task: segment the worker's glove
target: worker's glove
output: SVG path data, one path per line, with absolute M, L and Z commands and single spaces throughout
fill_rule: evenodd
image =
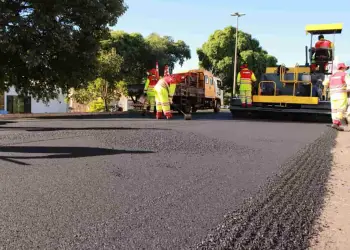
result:
M 172 104 L 173 104 L 173 102 L 172 97 L 169 97 L 169 103 Z
M 142 93 L 146 95 L 147 94 L 147 90 L 143 90 L 145 91 Z

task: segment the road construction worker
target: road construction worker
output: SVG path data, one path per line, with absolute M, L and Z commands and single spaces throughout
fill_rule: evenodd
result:
M 332 49 L 334 46 L 332 42 L 324 38 L 324 35 L 320 34 L 322 35 L 319 35 L 318 40 L 315 44 L 315 48 L 317 49 L 321 48 L 326 49 Z M 332 55 L 331 53 L 330 56 Z
M 150 112 L 153 113 L 155 108 L 155 97 L 154 86 L 156 85 L 158 78 L 157 80 L 156 73 L 156 69 L 151 69 L 148 73 L 147 71 L 148 76 L 145 85 L 144 90 L 144 94 L 147 95 L 147 100 L 144 105 L 144 111 L 142 112 L 146 113 L 146 108 L 149 104 L 150 108 Z
M 332 57 L 333 53 L 332 50 L 334 46 L 332 42 L 326 39 L 325 40 L 323 35 L 319 35 L 318 40 L 315 44 L 315 46 L 316 47 L 312 48 L 312 55 L 313 53 L 312 60 L 312 67 L 316 69 L 317 65 L 316 66 L 316 61 L 325 61 L 324 64 L 324 70 L 327 71 L 328 61 L 331 61 L 333 56 Z M 321 48 L 321 52 L 320 50 Z
M 175 92 L 176 87 L 176 83 L 177 81 L 175 76 L 174 76 L 168 75 L 170 76 L 165 76 L 158 81 L 154 88 L 155 92 L 156 108 L 157 112 L 156 113 L 156 118 L 161 119 L 162 117 L 163 111 L 165 116 L 168 119 L 172 118 L 172 114 L 171 111 L 170 106 L 172 103 L 172 99 Z
M 332 121 L 332 127 L 340 130 L 344 130 L 342 124 L 344 121 L 346 112 L 348 107 L 347 84 L 350 84 L 350 79 L 346 72 L 350 68 L 343 63 L 339 63 L 337 66 L 337 71 L 329 78 L 322 82 L 325 87 L 330 89 L 330 93 Z
M 247 64 L 243 64 L 239 73 L 238 74 L 237 79 L 237 83 L 239 87 L 240 97 L 242 105 L 242 107 L 247 107 L 245 106 L 251 107 L 252 105 L 252 89 L 253 82 L 256 82 L 256 78 L 253 72 L 254 71 L 249 70 Z

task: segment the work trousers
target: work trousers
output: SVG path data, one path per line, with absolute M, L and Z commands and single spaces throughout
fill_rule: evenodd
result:
M 157 118 L 159 118 L 161 117 L 163 112 L 166 117 L 169 118 L 172 116 L 170 108 L 170 103 L 168 89 L 160 86 L 156 86 L 155 89 L 155 97 L 157 114 Z
M 150 106 L 150 112 L 154 112 L 155 102 L 155 94 L 154 87 L 147 89 L 147 96 L 146 100 L 144 104 L 144 109 L 145 111 L 147 107 Z
M 347 109 L 349 109 L 348 106 L 348 102 L 347 93 L 345 92 L 343 93 L 335 93 L 330 95 L 331 103 L 331 112 L 332 120 L 333 124 L 340 126 L 343 119 L 346 118 Z
M 252 91 L 251 84 L 241 84 L 240 87 L 240 98 L 242 105 L 243 106 L 245 107 L 246 105 L 251 106 L 252 104 Z
M 147 93 L 147 101 L 145 103 L 145 109 L 148 106 L 150 106 L 150 112 L 154 112 L 155 105 L 156 103 L 155 99 L 155 95 L 154 92 L 151 94 Z

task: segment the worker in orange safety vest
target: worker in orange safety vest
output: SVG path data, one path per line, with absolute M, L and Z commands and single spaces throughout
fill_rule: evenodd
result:
M 256 83 L 256 78 L 253 72 L 254 71 L 249 70 L 247 64 L 243 64 L 239 73 L 238 74 L 237 79 L 237 83 L 239 87 L 240 96 L 242 107 L 252 107 L 252 86 L 255 81 Z
M 157 72 L 156 69 L 151 69 L 148 73 L 147 71 L 148 76 L 145 85 L 144 90 L 144 94 L 147 95 L 147 100 L 144 105 L 144 109 L 143 111 L 144 115 L 146 112 L 146 108 L 149 104 L 150 108 L 150 113 L 153 113 L 155 108 L 155 94 L 154 87 L 156 84 L 158 80 L 156 74 L 157 76 Z
M 312 48 L 313 57 L 312 58 L 312 62 L 311 66 L 312 70 L 315 70 L 317 66 L 316 64 L 316 60 L 315 56 L 317 49 L 327 49 L 328 51 L 328 55 L 331 59 L 332 57 L 332 49 L 334 48 L 334 44 L 330 41 L 324 38 L 324 35 L 320 34 L 322 35 L 319 35 L 318 40 L 315 44 L 315 46 L 316 47 Z M 327 70 L 328 63 L 326 62 L 324 65 L 324 70 Z
M 344 131 L 343 122 L 346 123 L 346 114 L 348 106 L 348 96 L 347 92 L 349 88 L 348 87 L 350 84 L 350 78 L 346 71 L 350 68 L 343 63 L 339 63 L 337 67 L 338 71 L 333 74 L 330 78 L 325 80 L 323 83 L 324 87 L 330 89 L 331 112 L 332 120 L 332 127 L 336 129 Z
M 330 41 L 326 39 L 325 39 L 323 35 L 319 35 L 318 39 L 320 39 L 315 43 L 315 47 L 316 49 L 318 48 L 322 48 L 329 49 L 333 48 L 333 43 Z

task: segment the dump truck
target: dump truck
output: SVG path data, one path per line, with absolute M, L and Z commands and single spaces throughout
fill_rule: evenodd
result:
M 180 80 L 181 77 L 183 80 L 177 84 L 175 92 L 173 99 L 173 110 L 176 110 L 175 106 L 181 110 L 186 113 L 196 112 L 198 110 L 212 109 L 216 113 L 220 111 L 221 105 L 223 105 L 223 99 L 222 80 L 214 75 L 210 72 L 203 69 L 194 69 L 183 72 L 174 74 L 172 75 L 178 75 Z
M 265 72 L 259 80 L 254 86 L 252 96 L 253 106 L 248 108 L 242 108 L 238 94 L 231 99 L 230 106 L 230 110 L 233 116 L 240 112 L 246 113 L 255 112 L 272 112 L 295 113 L 305 113 L 312 114 L 331 115 L 331 110 L 329 92 L 324 90 L 322 82 L 332 74 L 336 65 L 333 66 L 334 62 L 334 47 L 331 49 L 322 48 L 318 49 L 313 48 L 313 37 L 320 34 L 327 35 L 333 35 L 333 43 L 335 35 L 342 32 L 343 26 L 340 22 L 335 24 L 325 24 L 307 25 L 305 29 L 306 33 L 311 35 L 310 49 L 305 45 L 305 54 L 306 60 L 304 65 L 294 65 L 294 67 L 287 67 L 283 64 L 273 67 L 267 67 Z
M 220 112 L 221 105 L 223 105 L 223 99 L 222 80 L 218 77 L 215 76 L 210 72 L 203 69 L 193 69 L 171 75 L 178 76 L 177 79 L 182 79 L 182 81 L 177 83 L 176 89 L 173 98 L 173 103 L 171 107 L 173 111 L 188 113 L 196 112 L 198 110 L 213 109 L 213 112 Z M 128 86 L 129 95 L 134 96 L 138 98 L 143 94 L 144 84 L 134 84 Z M 143 102 L 135 101 L 133 106 L 140 108 L 144 106 Z

